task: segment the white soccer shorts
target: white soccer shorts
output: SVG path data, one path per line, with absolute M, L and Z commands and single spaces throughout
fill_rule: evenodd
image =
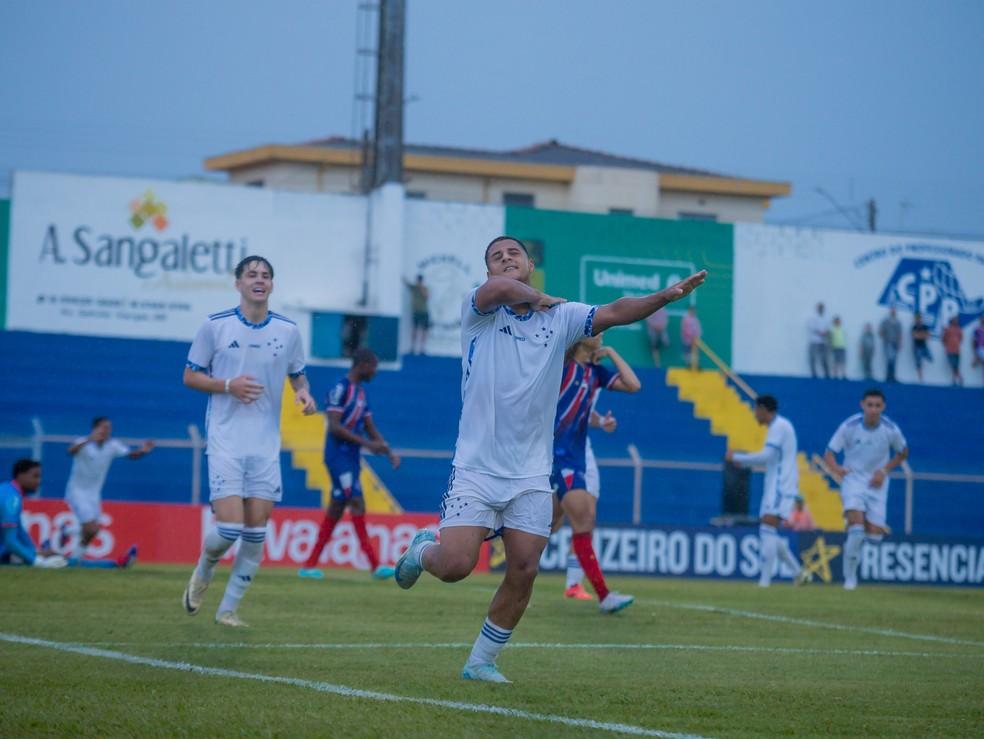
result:
M 83 524 L 99 520 L 101 513 L 101 499 L 99 493 L 70 490 L 67 490 L 65 499 L 80 524 Z
M 282 498 L 282 483 L 279 457 L 273 460 L 258 457 L 236 458 L 236 459 L 215 455 L 207 455 L 210 493 L 209 500 L 214 501 L 233 496 L 245 498 L 258 498 L 279 502 Z
M 775 516 L 782 520 L 788 519 L 793 509 L 796 493 L 785 495 L 776 492 L 763 494 L 760 505 L 759 518 L 768 515 Z
M 841 496 L 844 511 L 853 510 L 858 510 L 863 512 L 867 521 L 883 529 L 887 523 L 888 479 L 878 488 L 869 487 L 869 478 L 854 474 L 850 474 L 844 478 L 841 487 Z
M 474 526 L 483 527 L 495 532 L 502 528 L 515 529 L 547 538 L 550 534 L 553 506 L 553 496 L 548 475 L 526 478 L 503 478 L 454 467 L 452 471 L 449 487 L 442 502 L 440 528 L 464 526 Z

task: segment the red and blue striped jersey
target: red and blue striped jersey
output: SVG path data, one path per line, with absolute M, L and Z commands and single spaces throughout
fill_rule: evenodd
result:
M 364 388 L 359 384 L 351 382 L 347 376 L 343 376 L 328 393 L 325 412 L 341 412 L 341 422 L 348 430 L 360 435 L 365 435 L 364 421 L 371 413 Z M 358 461 L 360 450 L 359 445 L 341 441 L 330 433 L 326 433 L 325 458 L 329 459 L 344 456 Z
M 601 388 L 609 389 L 619 377 L 618 373 L 610 370 L 604 366 L 590 363 L 583 366 L 574 361 L 568 361 L 564 367 L 555 423 L 554 444 L 555 467 L 558 460 L 562 460 L 583 469 L 585 462 L 585 450 L 589 417 L 596 395 Z

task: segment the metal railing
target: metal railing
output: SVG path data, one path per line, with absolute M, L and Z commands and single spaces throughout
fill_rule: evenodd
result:
M 664 459 L 649 459 L 642 457 L 636 445 L 628 444 L 625 457 L 600 457 L 595 459 L 600 467 L 633 469 L 632 498 L 632 524 L 642 524 L 642 507 L 645 471 L 650 470 L 682 470 L 703 473 L 723 471 L 723 462 L 700 462 Z M 916 488 L 919 481 L 979 485 L 984 486 L 984 475 L 915 472 L 906 461 L 899 471 L 893 471 L 888 477 L 905 481 L 904 529 L 906 534 L 912 534 Z M 191 504 L 199 504 L 203 501 L 201 470 L 206 441 L 195 424 L 188 424 L 188 438 L 153 439 L 157 448 L 187 449 L 191 453 L 190 500 Z M 32 458 L 42 462 L 44 444 L 71 444 L 78 436 L 44 433 L 40 420 L 35 418 L 32 422 L 33 431 L 31 435 L 16 436 L 8 435 L 0 436 L 0 448 L 29 450 Z M 454 453 L 449 450 L 406 448 L 394 448 L 394 452 L 404 458 L 450 460 Z M 818 454 L 810 462 L 822 473 L 832 477 Z M 127 444 L 137 445 L 143 442 L 144 438 L 114 437 Z M 322 451 L 321 447 L 297 447 L 290 451 Z M 752 468 L 759 471 L 763 468 Z

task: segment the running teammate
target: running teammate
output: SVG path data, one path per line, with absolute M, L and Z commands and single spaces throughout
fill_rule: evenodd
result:
M 206 534 L 199 563 L 193 572 L 183 595 L 183 606 L 190 616 L 198 612 L 218 561 L 235 542 L 241 539 L 224 595 L 216 615 L 216 623 L 234 627 L 246 626 L 238 614 L 238 606 L 261 563 L 267 522 L 274 505 L 282 496 L 280 461 L 280 425 L 283 384 L 288 377 L 305 415 L 316 411 L 305 374 L 301 337 L 293 321 L 268 309 L 275 271 L 267 259 L 259 256 L 247 256 L 235 268 L 235 285 L 241 300 L 235 308 L 212 314 L 199 330 L 191 346 L 183 380 L 186 386 L 210 394 L 206 418 L 208 471 L 211 503 L 217 526 Z
M 109 418 L 103 416 L 93 419 L 89 436 L 79 437 L 66 451 L 73 458 L 65 495 L 65 499 L 76 517 L 80 526 L 80 537 L 77 555 L 80 560 L 86 560 L 88 546 L 100 531 L 101 493 L 111 464 L 117 457 L 126 457 L 132 460 L 139 459 L 154 450 L 154 443 L 148 439 L 140 447 L 132 448 L 112 438 L 112 424 Z
M 589 492 L 586 477 L 587 428 L 600 388 L 635 394 L 642 386 L 634 372 L 614 349 L 601 346 L 601 336 L 596 336 L 579 340 L 568 352 L 563 372 L 555 423 L 553 468 L 551 483 L 562 510 L 569 520 L 572 531 L 572 548 L 579 563 L 592 585 L 599 599 L 599 607 L 602 612 L 613 613 L 631 605 L 634 597 L 609 591 L 595 553 L 592 540 L 596 517 L 597 495 Z M 605 357 L 611 358 L 616 369 L 615 373 L 599 363 Z M 569 590 L 564 593 L 569 597 L 579 597 L 578 593 Z M 554 530 L 560 524 L 555 517 Z
M 367 532 L 365 520 L 365 504 L 360 479 L 360 451 L 362 447 L 376 454 L 385 454 L 394 470 L 400 465 L 400 458 L 392 452 L 375 425 L 363 384 L 372 380 L 378 369 L 378 358 L 370 349 L 362 348 L 353 353 L 351 370 L 328 393 L 326 411 L 328 427 L 325 444 L 324 460 L 332 481 L 331 501 L 321 525 L 318 538 L 304 567 L 299 572 L 300 576 L 320 579 L 325 576 L 317 567 L 319 559 L 346 507 L 350 508 L 353 524 L 362 550 L 369 561 L 371 574 L 379 580 L 393 576 L 394 568 L 379 565 L 378 557 Z
M 843 562 L 844 589 L 854 590 L 858 585 L 857 572 L 864 538 L 873 543 L 879 543 L 887 531 L 886 511 L 890 471 L 902 464 L 909 454 L 907 443 L 899 427 L 882 414 L 886 406 L 884 394 L 879 389 L 868 389 L 861 399 L 862 412 L 849 417 L 836 430 L 825 453 L 825 461 L 835 474 L 841 477 L 841 494 L 847 529 Z M 836 457 L 843 452 L 843 465 L 839 464 Z
M 580 338 L 592 336 L 612 326 L 637 322 L 668 303 L 683 298 L 705 281 L 704 270 L 663 291 L 639 298 L 626 297 L 600 307 L 567 302 L 530 287 L 529 281 L 534 265 L 522 241 L 504 235 L 493 240 L 485 249 L 488 280 L 465 296 L 462 307 L 462 408 L 456 449 L 447 492 L 441 506 L 441 543 L 430 530 L 419 530 L 396 566 L 396 582 L 405 589 L 412 587 L 424 569 L 447 583 L 465 579 L 476 565 L 482 542 L 490 532 L 502 532 L 507 568 L 462 674 L 463 678 L 509 683 L 494 663 L 527 608 L 540 557 L 551 531 L 552 493 L 549 482 L 553 453 L 553 430 L 566 350 Z
M 790 516 L 798 492 L 798 481 L 797 440 L 795 431 L 789 420 L 778 414 L 778 402 L 772 395 L 761 395 L 756 399 L 754 414 L 758 423 L 768 427 L 765 446 L 757 453 L 726 452 L 725 459 L 741 466 L 766 464 L 766 471 L 760 508 L 760 569 L 759 587 L 769 587 L 775 570 L 777 557 L 798 573 L 800 569 L 800 563 L 792 552 L 787 539 L 776 532 L 781 522 Z

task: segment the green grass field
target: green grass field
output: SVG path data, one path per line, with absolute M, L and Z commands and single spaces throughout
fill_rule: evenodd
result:
M 984 590 L 868 587 L 849 593 L 835 587 L 778 585 L 764 592 L 750 584 L 623 578 L 612 584 L 637 596 L 637 604 L 617 616 L 601 616 L 593 603 L 562 600 L 559 576 L 540 576 L 530 609 L 498 663 L 514 685 L 491 685 L 461 681 L 459 673 L 499 576 L 475 576 L 451 586 L 426 577 L 409 593 L 356 572 L 330 572 L 327 581 L 300 580 L 292 569 L 262 569 L 241 610 L 249 629 L 229 630 L 211 621 L 228 571 L 221 569 L 198 617 L 187 617 L 179 601 L 190 567 L 139 566 L 131 571 L 46 571 L 10 567 L 0 569 L 0 732 L 4 736 L 518 736 L 614 736 L 657 732 L 723 737 L 782 735 L 813 736 L 981 736 L 984 732 Z M 41 644 L 10 641 L 18 636 L 45 641 Z

